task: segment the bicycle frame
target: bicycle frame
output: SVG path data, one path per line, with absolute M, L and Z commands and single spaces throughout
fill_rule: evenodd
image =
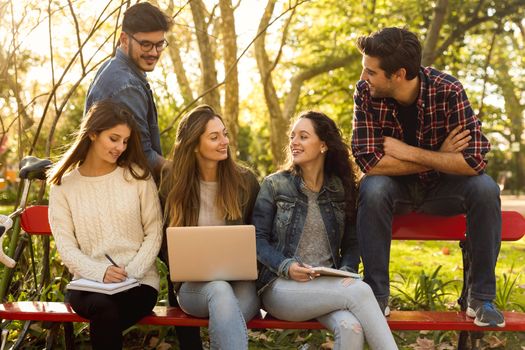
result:
M 0 282 L 0 300 L 4 301 L 7 291 L 7 289 L 10 284 L 14 268 L 22 252 L 22 248 L 17 251 L 17 246 L 19 242 L 21 229 L 20 226 L 20 215 L 26 207 L 30 187 L 32 180 L 30 179 L 23 179 L 22 193 L 20 197 L 20 202 L 16 210 L 7 217 L 12 221 L 12 226 L 7 255 L 3 250 L 0 253 L 4 255 L 3 260 L 9 261 L 11 266 L 7 265 L 3 270 Z M 2 242 L 8 232 L 6 231 L 2 237 Z
M 0 281 L 0 300 L 3 302 L 7 294 L 16 265 L 21 255 L 28 240 L 25 235 L 21 235 L 20 216 L 25 210 L 29 194 L 29 190 L 33 181 L 37 179 L 44 180 L 46 169 L 52 164 L 50 160 L 46 159 L 40 159 L 29 155 L 20 161 L 20 170 L 19 175 L 22 180 L 21 184 L 18 188 L 17 197 L 17 204 L 13 213 L 2 221 L 7 223 L 6 225 L 2 224 L 3 228 L 5 232 L 1 239 L 3 240 L 7 234 L 8 226 L 12 226 L 9 238 L 9 247 L 6 255 L 3 250 L 3 246 L 0 246 L 0 253 L 2 256 L 1 262 L 8 262 L 2 272 L 2 278 Z M 34 266 L 34 261 L 32 245 L 30 245 L 31 255 L 31 260 Z M 34 275 L 36 280 L 36 270 L 33 268 Z

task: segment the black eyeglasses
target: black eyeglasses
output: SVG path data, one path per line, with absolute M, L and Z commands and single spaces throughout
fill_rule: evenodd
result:
M 143 51 L 145 52 L 149 52 L 150 51 L 155 47 L 157 52 L 160 52 L 164 50 L 169 44 L 167 40 L 163 40 L 155 43 L 150 41 L 145 40 L 141 40 L 141 41 L 137 40 L 132 34 L 126 33 L 126 34 L 138 43 Z

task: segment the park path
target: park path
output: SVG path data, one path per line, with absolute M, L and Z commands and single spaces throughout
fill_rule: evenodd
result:
M 517 196 L 507 195 L 503 195 L 501 196 L 502 206 L 502 210 L 509 210 L 516 211 L 520 212 L 524 217 L 525 215 L 525 196 L 515 197 Z

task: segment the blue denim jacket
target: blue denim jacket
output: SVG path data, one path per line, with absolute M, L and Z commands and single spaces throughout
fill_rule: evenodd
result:
M 301 178 L 285 170 L 268 176 L 263 182 L 255 204 L 252 221 L 256 228 L 257 254 L 259 265 L 259 274 L 257 285 L 260 293 L 271 282 L 278 277 L 288 278 L 288 269 L 294 258 L 302 233 L 306 217 L 308 201 L 306 195 L 300 190 Z M 330 246 L 333 262 L 336 268 L 356 271 L 359 263 L 359 252 L 354 224 L 350 223 L 345 214 L 345 206 L 344 189 L 341 181 L 338 177 L 332 176 L 325 179 L 324 183 L 319 193 L 318 202 Z
M 139 69 L 119 47 L 114 57 L 104 63 L 98 71 L 88 90 L 85 105 L 84 114 L 88 111 L 92 104 L 100 100 L 111 98 L 112 100 L 122 103 L 130 109 L 134 115 L 140 130 L 142 145 L 150 166 L 155 168 L 159 161 L 162 154 L 156 106 L 154 101 L 152 92 L 146 78 L 146 74 Z

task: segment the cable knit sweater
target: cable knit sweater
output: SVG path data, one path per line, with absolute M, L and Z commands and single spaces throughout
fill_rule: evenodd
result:
M 82 176 L 77 169 L 62 177 L 62 185 L 51 185 L 49 199 L 49 221 L 58 251 L 64 263 L 76 278 L 82 277 L 102 282 L 106 270 L 111 264 L 104 255 L 108 253 L 119 266 L 124 266 L 128 276 L 136 278 L 143 284 L 159 289 L 159 277 L 155 263 L 162 239 L 162 220 L 159 201 L 154 180 L 136 180 L 124 168 L 118 167 L 113 171 L 103 176 L 91 177 Z

